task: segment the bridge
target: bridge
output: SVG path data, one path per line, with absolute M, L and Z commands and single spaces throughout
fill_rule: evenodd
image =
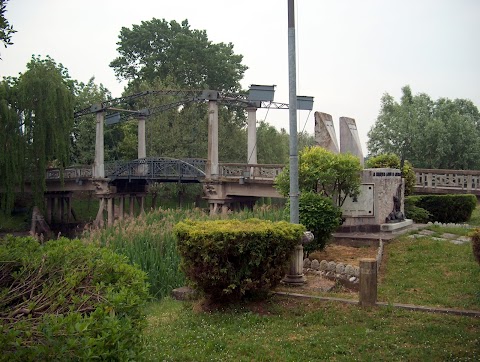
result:
M 274 90 L 269 86 L 255 86 L 254 93 L 250 92 L 248 96 L 227 94 L 209 90 L 199 91 L 149 91 L 96 104 L 75 113 L 76 118 L 91 113 L 96 114 L 95 160 L 93 165 L 70 167 L 64 170 L 50 169 L 46 171 L 47 191 L 45 195 L 47 208 L 46 221 L 50 222 L 56 216 L 60 215 L 60 221 L 69 220 L 71 213 L 71 198 L 73 193 L 79 191 L 92 191 L 100 201 L 95 224 L 100 226 L 104 224 L 105 212 L 108 225 L 112 224 L 115 217 L 123 218 L 126 198 L 130 198 L 130 214 L 133 214 L 133 208 L 136 200 L 143 211 L 145 198 L 151 184 L 164 182 L 203 183 L 204 197 L 208 202 L 211 214 L 246 205 L 250 205 L 259 197 L 282 197 L 273 186 L 274 179 L 282 170 L 285 165 L 262 165 L 257 163 L 256 134 L 256 112 L 258 108 L 273 107 L 279 109 L 288 109 L 288 104 L 273 102 L 273 94 L 264 94 Z M 157 112 L 190 102 L 208 102 L 208 152 L 207 159 L 176 159 L 165 157 L 147 158 L 145 140 L 145 119 Z M 220 163 L 218 157 L 218 102 L 243 106 L 248 114 L 246 163 Z M 415 193 L 465 193 L 480 194 L 480 171 L 433 170 L 417 169 Z M 138 159 L 126 162 L 104 163 L 103 126 L 127 119 L 133 116 L 138 120 Z M 128 104 L 131 100 L 152 94 L 159 95 L 177 96 L 181 98 L 170 104 L 158 106 L 152 109 L 132 111 L 114 107 L 119 104 Z M 311 110 L 314 104 L 305 102 L 305 97 L 298 97 L 299 109 Z M 115 213 L 115 202 L 119 206 Z M 28 183 L 24 187 L 28 191 Z

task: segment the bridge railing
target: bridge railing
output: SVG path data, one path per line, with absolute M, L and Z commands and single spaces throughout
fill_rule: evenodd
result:
M 415 190 L 418 192 L 432 192 L 436 190 L 440 192 L 441 191 L 456 193 L 460 192 L 473 193 L 480 192 L 480 170 L 460 170 L 438 169 L 421 169 L 415 168 L 416 183 Z
M 68 167 L 63 170 L 63 177 L 65 180 L 78 179 L 87 179 L 93 177 L 93 166 L 74 166 L 72 167 Z M 60 180 L 61 172 L 60 168 L 51 168 L 46 170 L 46 180 Z
M 231 163 L 219 163 L 219 171 L 220 177 L 229 178 L 245 179 L 272 181 L 279 175 L 285 166 L 286 165 L 280 164 L 253 164 Z

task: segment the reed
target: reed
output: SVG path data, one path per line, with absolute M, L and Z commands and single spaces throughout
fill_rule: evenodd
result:
M 112 227 L 90 230 L 85 233 L 83 239 L 90 243 L 110 248 L 116 252 L 127 256 L 131 262 L 147 273 L 150 286 L 150 291 L 154 298 L 160 299 L 169 294 L 172 289 L 185 285 L 185 277 L 179 269 L 180 257 L 177 251 L 176 241 L 172 231 L 174 226 L 180 221 L 187 219 L 196 220 L 203 220 L 215 218 L 240 219 L 256 218 L 275 221 L 285 220 L 286 215 L 283 209 L 265 205 L 253 209 L 224 215 L 209 216 L 204 210 L 196 208 L 187 210 L 183 209 L 157 209 L 135 218 L 130 218 L 116 221 Z

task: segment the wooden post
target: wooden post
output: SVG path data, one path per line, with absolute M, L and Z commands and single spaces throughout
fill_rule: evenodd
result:
M 360 280 L 359 303 L 362 306 L 375 306 L 377 299 L 377 263 L 376 259 L 372 258 L 367 258 L 363 259 L 360 259 Z
M 107 199 L 107 218 L 108 226 L 112 226 L 114 221 L 114 200 L 113 196 L 112 196 Z

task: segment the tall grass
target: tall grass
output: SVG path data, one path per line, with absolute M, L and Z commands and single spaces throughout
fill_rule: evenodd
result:
M 173 235 L 173 227 L 180 221 L 185 219 L 204 220 L 213 218 L 199 208 L 187 210 L 183 209 L 158 209 L 141 216 L 118 221 L 110 228 L 92 230 L 84 234 L 84 239 L 88 242 L 110 248 L 119 253 L 127 256 L 132 263 L 137 265 L 148 274 L 151 294 L 156 298 L 160 299 L 170 294 L 171 290 L 185 284 L 185 277 L 179 269 L 180 257 L 176 248 L 176 241 Z M 270 206 L 255 207 L 253 211 L 245 211 L 214 216 L 214 218 L 235 218 L 240 219 L 257 218 L 275 221 L 285 220 L 288 216 L 282 208 L 274 208 Z

